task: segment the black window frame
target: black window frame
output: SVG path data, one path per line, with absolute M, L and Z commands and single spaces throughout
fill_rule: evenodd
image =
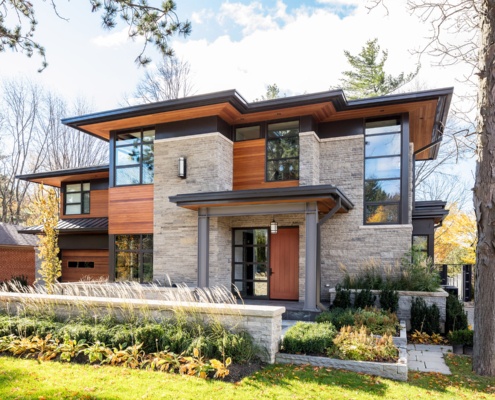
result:
M 154 148 L 156 133 L 156 126 L 147 126 L 145 127 L 139 127 L 118 131 L 114 131 L 111 135 L 112 141 L 110 158 L 112 167 L 111 169 L 112 175 L 111 179 L 112 187 L 117 187 L 136 186 L 154 184 Z M 119 140 L 119 135 L 130 133 L 136 133 L 140 132 L 139 145 L 139 160 L 136 164 L 124 165 L 117 165 L 117 149 L 123 149 L 127 147 L 134 147 L 134 144 L 123 145 L 119 146 L 118 144 Z M 143 182 L 143 167 L 144 163 L 143 150 L 143 145 L 151 144 L 153 147 L 153 178 L 151 182 Z M 120 170 L 134 168 L 139 165 L 139 182 L 135 183 L 117 184 L 117 171 Z M 147 142 L 143 140 L 143 134 L 147 131 L 154 131 L 153 141 Z
M 266 122 L 265 135 L 265 182 L 278 182 L 299 181 L 300 177 L 300 143 L 299 136 L 301 131 L 299 118 L 288 118 L 290 119 L 278 120 Z M 284 160 L 297 160 L 297 178 L 289 179 L 278 179 L 270 180 L 268 174 L 269 162 L 283 161 Z M 274 158 L 270 159 L 268 157 L 268 147 L 270 141 L 280 141 L 289 138 L 297 138 L 297 157 Z M 286 122 L 298 122 L 298 130 L 297 134 L 276 138 L 269 138 L 269 126 L 276 124 L 283 123 Z
M 154 241 L 154 237 L 152 233 L 146 234 L 125 234 L 113 235 L 113 250 L 114 258 L 113 262 L 114 266 L 113 271 L 113 282 L 127 282 L 130 280 L 117 280 L 117 267 L 118 257 L 119 253 L 133 253 L 137 254 L 138 260 L 138 280 L 136 281 L 131 279 L 130 281 L 138 282 L 142 284 L 145 283 L 149 283 L 153 282 L 153 270 L 154 262 L 153 255 Z M 117 243 L 119 236 L 131 236 L 138 237 L 138 247 L 135 249 L 121 249 L 117 248 Z M 151 258 L 152 276 L 149 281 L 144 281 L 144 254 L 151 254 Z M 143 237 L 151 235 L 152 243 L 152 249 L 143 249 Z
M 240 227 L 232 229 L 232 259 L 231 282 L 233 286 L 233 293 L 237 295 L 235 282 L 243 282 L 244 287 L 242 291 L 240 289 L 239 292 L 243 298 L 258 299 L 268 299 L 270 292 L 270 230 L 266 227 Z M 263 246 L 251 244 L 244 244 L 237 245 L 235 242 L 235 232 L 244 230 L 262 230 L 266 231 L 267 237 L 267 243 Z M 266 262 L 260 262 L 248 261 L 236 262 L 235 257 L 235 252 L 236 248 L 248 249 L 249 248 L 255 249 L 259 247 L 262 247 L 266 249 Z M 247 279 L 247 268 L 243 268 L 243 279 L 235 279 L 235 265 L 241 265 L 246 266 L 253 266 L 260 264 L 264 264 L 266 267 L 266 272 L 267 276 L 266 280 L 255 279 L 256 272 L 253 270 L 254 277 L 251 279 Z M 260 282 L 261 283 L 266 282 L 267 286 L 267 294 L 262 296 L 257 296 L 254 294 L 256 282 Z M 247 283 L 253 283 L 253 295 L 247 295 Z
M 96 264 L 92 261 L 68 261 L 67 263 L 67 267 L 70 268 L 79 268 L 88 269 L 86 268 L 94 269 L 94 264 Z M 70 264 L 75 264 L 73 263 L 77 264 L 75 266 L 73 265 L 71 266 Z
M 408 147 L 409 140 L 408 127 L 408 118 L 406 114 L 394 115 L 382 116 L 378 118 L 369 118 L 363 120 L 364 145 L 363 178 L 363 223 L 368 226 L 379 225 L 395 225 L 407 223 L 408 214 L 407 210 L 408 204 L 408 158 L 409 154 Z M 375 156 L 366 156 L 366 124 L 370 122 L 376 122 L 393 120 L 395 119 L 400 127 L 400 131 L 395 131 L 372 134 L 367 136 L 375 137 L 387 135 L 400 134 L 400 149 L 399 154 L 391 154 Z M 366 179 L 366 161 L 374 159 L 398 158 L 399 158 L 400 169 L 398 177 Z M 388 201 L 368 201 L 366 198 L 366 184 L 371 181 L 398 181 L 399 185 L 399 199 Z M 393 206 L 397 207 L 397 221 L 371 222 L 367 221 L 367 212 L 368 206 Z
M 87 215 L 91 213 L 91 181 L 81 181 L 79 182 L 68 182 L 64 184 L 64 216 L 83 215 Z M 69 194 L 75 194 L 80 193 L 81 197 L 80 203 L 67 203 L 67 185 L 76 185 L 78 184 L 80 185 L 80 191 L 73 192 L 69 192 Z M 74 206 L 79 204 L 80 208 L 80 213 L 67 213 L 67 206 Z M 84 190 L 84 185 L 89 184 L 89 190 Z M 84 194 L 89 194 L 86 202 Z M 88 212 L 85 212 L 86 204 Z
M 265 139 L 266 135 L 266 123 L 262 122 L 264 123 L 256 123 L 236 125 L 232 127 L 232 137 L 234 142 L 245 142 L 255 140 Z M 236 136 L 236 133 L 237 129 L 245 128 L 249 128 L 250 127 L 259 127 L 260 130 L 259 137 L 257 138 L 238 140 Z

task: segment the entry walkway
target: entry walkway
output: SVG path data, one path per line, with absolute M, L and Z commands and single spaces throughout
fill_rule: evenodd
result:
M 410 371 L 429 372 L 435 372 L 447 375 L 452 374 L 444 359 L 445 353 L 452 352 L 452 346 L 442 345 L 431 345 L 409 344 L 407 345 L 408 359 L 408 368 Z

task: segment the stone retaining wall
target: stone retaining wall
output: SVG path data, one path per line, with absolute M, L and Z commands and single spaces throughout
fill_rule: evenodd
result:
M 28 307 L 44 310 L 46 312 L 52 312 L 61 317 L 76 317 L 82 314 L 103 317 L 111 314 L 119 320 L 125 320 L 127 316 L 140 314 L 151 318 L 157 321 L 166 320 L 178 312 L 184 315 L 192 315 L 206 321 L 218 321 L 225 327 L 235 332 L 246 331 L 252 336 L 254 341 L 263 351 L 259 354 L 263 361 L 270 363 L 275 363 L 275 355 L 278 351 L 281 332 L 282 315 L 285 311 L 285 307 L 241 305 L 173 302 L 169 301 L 134 299 L 124 299 L 80 296 L 72 296 L 12 293 L 0 292 L 0 309 L 11 314 L 16 314 Z
M 415 297 L 422 297 L 429 306 L 436 304 L 440 312 L 440 329 L 442 333 L 445 333 L 446 310 L 446 300 L 449 294 L 442 289 L 440 289 L 435 292 L 400 291 L 398 291 L 399 297 L 399 309 L 397 313 L 399 320 L 404 320 L 406 323 L 407 330 L 411 330 L 411 309 L 412 299 Z M 379 308 L 380 306 L 379 297 L 380 293 L 379 289 L 370 291 L 376 296 L 375 306 Z M 334 288 L 329 289 L 330 295 L 330 303 L 332 304 L 335 297 L 336 289 Z M 359 288 L 351 291 L 351 300 L 353 303 L 356 293 L 360 292 Z

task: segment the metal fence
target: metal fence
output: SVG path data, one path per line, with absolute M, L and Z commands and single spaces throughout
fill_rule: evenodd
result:
M 473 284 L 473 265 L 467 264 L 462 265 L 460 264 L 444 264 L 442 265 L 438 265 L 441 281 L 441 285 L 445 287 L 445 289 L 450 290 L 457 288 L 457 293 L 460 300 L 467 302 L 472 300 L 473 290 L 472 286 Z

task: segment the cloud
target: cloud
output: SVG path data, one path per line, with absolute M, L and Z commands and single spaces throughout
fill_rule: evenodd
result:
M 124 28 L 123 30 L 117 31 L 104 35 L 100 35 L 92 39 L 92 42 L 98 46 L 103 47 L 113 47 L 122 45 L 126 43 L 129 38 L 128 35 L 128 28 Z
M 194 24 L 201 24 L 205 23 L 205 20 L 208 20 L 213 18 L 214 17 L 214 13 L 210 10 L 209 10 L 204 9 L 199 11 L 191 13 L 191 22 Z

